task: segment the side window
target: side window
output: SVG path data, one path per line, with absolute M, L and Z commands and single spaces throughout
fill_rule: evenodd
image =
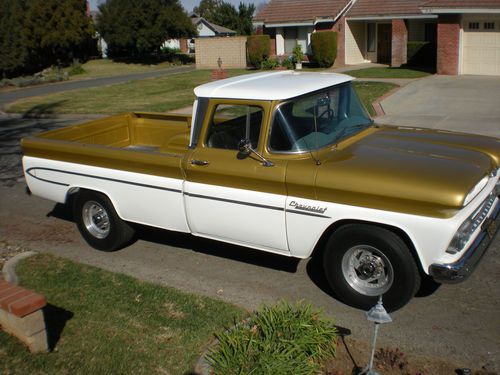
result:
M 213 148 L 227 149 L 234 150 L 238 150 L 238 144 L 243 139 L 250 139 L 253 148 L 257 148 L 262 123 L 263 113 L 263 108 L 256 106 L 219 104 L 216 108 L 211 119 L 208 130 L 206 141 L 207 146 Z

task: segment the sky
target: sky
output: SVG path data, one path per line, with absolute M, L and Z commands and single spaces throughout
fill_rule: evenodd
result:
M 193 7 L 198 5 L 200 0 L 180 0 L 181 3 L 185 9 L 189 12 L 193 11 Z M 240 1 L 247 4 L 252 3 L 257 4 L 263 1 L 261 0 L 224 0 L 227 2 L 231 3 L 236 6 L 240 3 Z M 105 1 L 103 0 L 89 0 L 91 10 L 96 10 L 98 5 L 99 4 Z

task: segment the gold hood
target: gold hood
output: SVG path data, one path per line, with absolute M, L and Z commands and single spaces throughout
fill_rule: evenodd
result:
M 346 141 L 346 146 L 339 145 L 338 149 L 328 152 L 324 157 L 316 175 L 316 195 L 319 200 L 330 201 L 373 208 L 438 217 L 449 217 L 462 207 L 466 196 L 482 178 L 498 168 L 500 157 L 500 140 L 482 136 L 439 131 L 390 127 L 383 126 L 377 129 L 360 134 L 358 140 L 353 142 Z

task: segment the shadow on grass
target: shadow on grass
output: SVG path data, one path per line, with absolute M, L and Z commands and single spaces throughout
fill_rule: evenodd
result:
M 52 351 L 54 350 L 59 340 L 67 322 L 75 315 L 71 312 L 66 310 L 50 304 L 47 304 L 44 308 L 44 316 L 46 327 L 49 350 Z
M 36 105 L 32 107 L 25 112 L 23 114 L 23 118 L 34 118 L 41 117 L 45 115 L 49 115 L 54 113 L 56 109 L 62 105 L 64 103 L 68 101 L 66 100 L 61 100 L 59 101 Z
M 194 251 L 200 253 L 233 260 L 258 266 L 292 273 L 296 272 L 300 259 L 278 255 L 240 246 L 194 236 L 193 235 L 165 230 L 136 224 L 132 224 L 136 232 L 136 239 L 155 243 Z M 68 221 L 73 222 L 72 203 L 70 200 L 66 205 L 57 203 L 51 212 L 46 215 L 49 217 L 54 217 Z

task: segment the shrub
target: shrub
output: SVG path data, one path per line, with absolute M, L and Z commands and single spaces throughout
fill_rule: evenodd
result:
M 223 332 L 216 335 L 219 341 L 218 346 L 210 351 L 207 357 L 215 374 L 293 374 L 297 375 L 308 374 L 317 374 L 325 361 L 335 355 L 337 332 L 332 322 L 323 318 L 321 311 L 313 310 L 310 304 L 298 303 L 294 305 L 282 301 L 274 306 L 265 306 L 242 323 L 229 330 Z
M 407 43 L 407 66 L 435 66 L 437 57 L 436 44 L 434 43 L 423 41 L 411 41 Z
M 270 39 L 269 35 L 253 35 L 247 37 L 247 51 L 248 61 L 251 66 L 258 68 L 260 68 L 263 61 L 269 56 L 270 44 Z
M 69 75 L 77 75 L 85 73 L 85 71 L 82 65 L 78 59 L 75 59 L 71 65 L 69 71 Z
M 320 67 L 328 67 L 332 66 L 336 58 L 337 50 L 337 33 L 330 31 L 326 31 L 324 32 L 315 32 L 311 36 L 312 60 Z
M 266 58 L 262 63 L 261 65 L 262 69 L 267 70 L 271 70 L 280 66 L 281 65 L 279 60 L 276 58 Z
M 286 67 L 287 69 L 292 70 L 294 69 L 294 60 L 293 56 L 291 56 L 282 60 L 281 65 L 282 67 Z

